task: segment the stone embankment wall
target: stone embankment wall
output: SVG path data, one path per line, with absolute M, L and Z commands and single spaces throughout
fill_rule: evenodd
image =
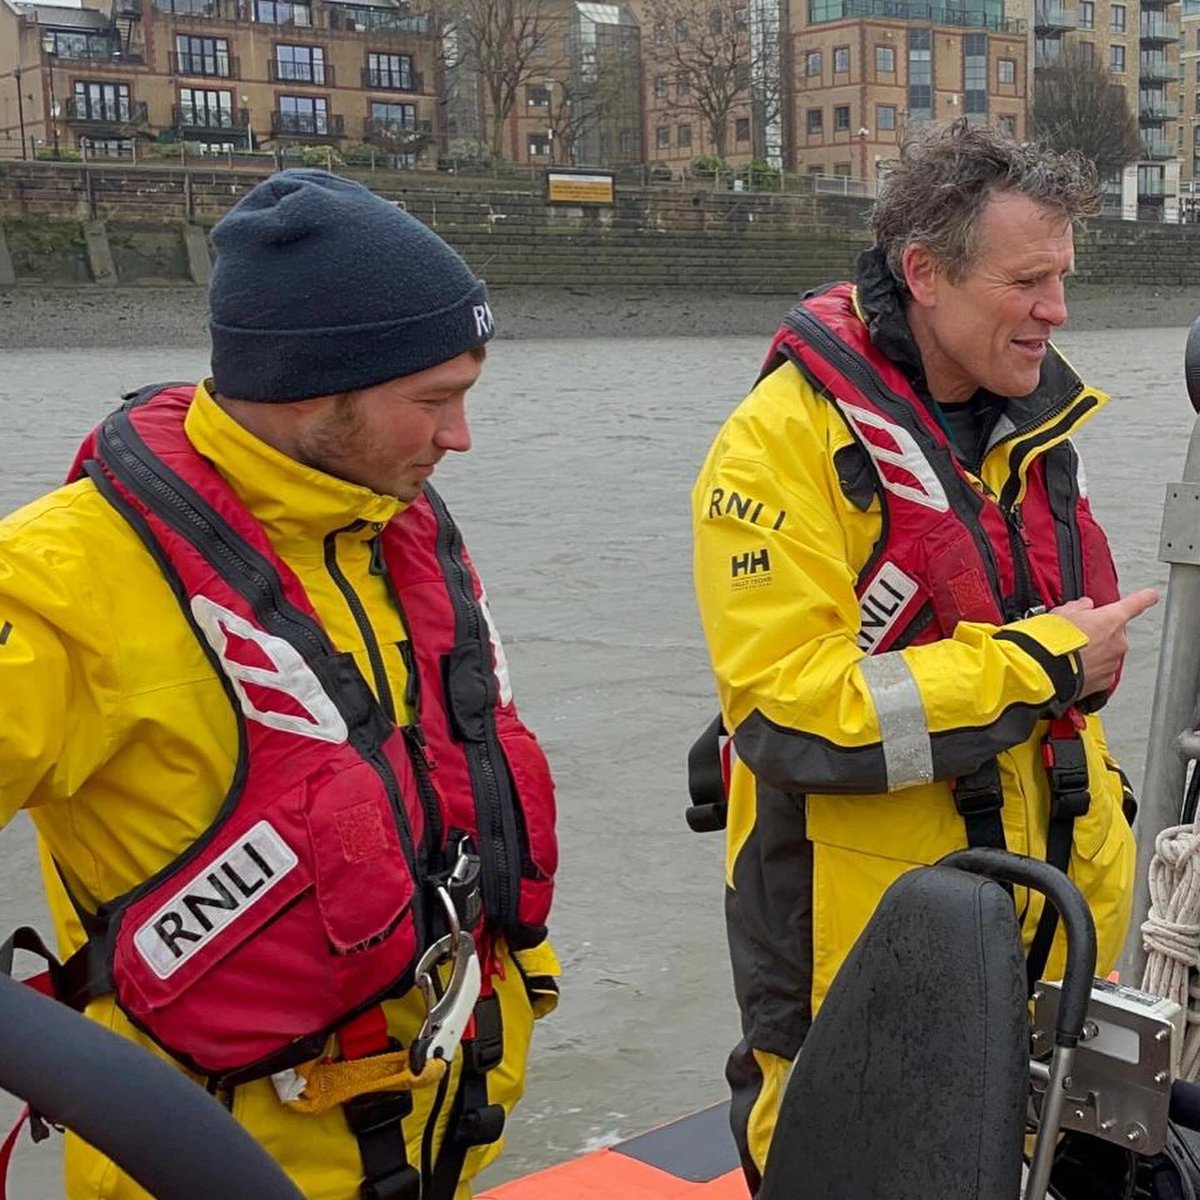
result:
M 817 195 L 746 194 L 676 184 L 618 189 L 616 206 L 596 209 L 548 205 L 533 187 L 383 172 L 358 177 L 440 232 L 493 285 L 611 288 L 666 287 L 748 293 L 786 293 L 847 274 L 866 240 L 865 200 Z M 87 166 L 46 163 L 0 164 L 0 283 L 205 283 L 209 264 L 204 231 L 264 175 L 258 170 Z M 1077 268 L 1080 280 L 1101 285 L 1200 286 L 1200 227 L 1094 221 L 1077 238 Z

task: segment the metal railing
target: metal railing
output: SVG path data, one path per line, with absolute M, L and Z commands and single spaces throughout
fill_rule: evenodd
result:
M 270 81 L 276 83 L 290 83 L 317 86 L 335 86 L 335 73 L 332 64 L 317 62 L 287 62 L 273 59 L 268 62 L 268 73 Z
M 144 125 L 149 122 L 146 101 L 134 101 L 122 98 L 94 101 L 77 97 L 68 97 L 65 107 L 65 119 L 70 123 L 117 126 Z
M 424 89 L 423 74 L 415 71 L 400 72 L 363 67 L 361 74 L 361 85 L 364 90 L 383 90 L 410 93 L 421 93 Z
M 182 54 L 173 51 L 168 54 L 170 73 L 174 75 L 188 75 L 212 78 L 241 79 L 239 58 L 227 55 Z
M 1160 43 L 1173 43 L 1180 40 L 1180 25 L 1176 22 L 1166 20 L 1153 13 L 1142 13 L 1140 21 L 1140 37 L 1142 41 Z
M 1157 123 L 1177 119 L 1179 115 L 1179 105 L 1177 101 L 1171 100 L 1160 100 L 1148 101 L 1140 100 L 1138 111 L 1139 119 L 1147 123 Z
M 1153 55 L 1143 54 L 1139 58 L 1139 80 L 1147 82 L 1170 82 L 1176 80 L 1178 76 L 1178 68 L 1167 60 L 1165 56 L 1157 54 Z
M 344 117 L 336 114 L 271 112 L 271 131 L 273 135 L 290 137 L 339 138 L 344 137 Z
M 1024 20 L 998 17 L 975 11 L 967 11 L 920 3 L 909 3 L 904 0 L 844 0 L 842 7 L 844 18 L 878 16 L 913 21 L 923 21 L 938 25 L 974 28 L 986 28 L 1004 32 L 1023 33 L 1027 27 Z
M 1156 138 L 1141 138 L 1141 145 L 1144 157 L 1153 160 L 1163 160 L 1175 157 L 1176 151 L 1175 144 L 1166 139 Z
M 176 105 L 172 111 L 174 125 L 180 129 L 217 131 L 244 130 L 249 127 L 249 112 L 247 108 L 231 109 L 198 108 L 194 106 Z
M 369 142 L 385 142 L 410 140 L 415 141 L 425 141 L 433 134 L 433 121 L 426 119 L 415 120 L 411 123 L 381 118 L 366 118 L 363 123 L 363 140 Z
M 1078 14 L 1076 9 L 1053 3 L 1038 3 L 1035 8 L 1034 24 L 1035 32 L 1052 31 L 1070 31 L 1078 27 Z

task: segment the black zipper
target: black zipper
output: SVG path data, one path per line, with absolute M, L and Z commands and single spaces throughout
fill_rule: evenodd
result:
M 1080 499 L 1077 452 L 1071 447 L 1068 457 L 1068 490 L 1066 508 L 1062 513 L 1055 511 L 1055 518 L 1063 529 L 1065 553 L 1061 556 L 1060 574 L 1064 601 L 1077 598 L 1082 594 L 1083 584 L 1081 565 L 1082 559 L 1077 537 L 1078 527 L 1078 507 Z
M 412 721 L 401 727 L 416 779 L 427 826 L 427 847 L 431 853 L 440 853 L 443 839 L 442 804 L 431 777 L 437 764 L 430 760 L 427 751 L 427 741 L 421 722 L 421 697 L 420 678 L 411 639 L 411 628 L 390 573 L 387 569 L 382 546 L 382 524 L 376 523 L 375 535 L 370 541 L 371 552 L 370 573 L 383 579 L 389 597 L 401 621 L 406 638 L 396 645 L 405 666 L 405 684 L 404 703 Z
M 492 714 L 485 711 L 485 744 L 464 742 L 463 747 L 478 798 L 477 813 L 480 819 L 480 852 L 483 866 L 481 886 L 485 892 L 485 908 L 489 909 L 491 920 L 502 927 L 517 924 L 517 898 L 514 892 L 509 846 L 516 843 L 519 837 L 512 811 L 515 801 L 511 796 L 507 805 L 491 754 L 493 745 L 497 754 L 502 754 L 495 737 Z M 437 554 L 448 580 L 448 588 L 457 621 L 462 622 L 466 638 L 478 644 L 484 661 L 490 667 L 491 645 L 484 630 L 471 578 L 463 562 L 461 536 L 442 500 L 432 488 L 425 488 L 425 494 L 437 519 Z M 489 878 L 496 892 L 494 897 L 487 897 Z
M 336 539 L 339 534 L 355 532 L 367 525 L 363 519 L 357 520 L 326 535 L 324 542 L 324 561 L 328 572 L 342 594 L 348 606 L 363 639 L 376 687 L 378 699 L 392 724 L 396 724 L 396 711 L 390 685 L 380 647 L 362 602 L 337 562 L 336 551 Z
M 1014 612 L 1006 615 L 1013 620 L 1022 619 L 1043 602 L 1037 596 L 1034 588 L 1032 566 L 1029 559 L 1025 531 L 1019 505 L 1009 509 L 1001 508 L 1007 524 L 1013 557 L 1015 590 L 1014 601 Z

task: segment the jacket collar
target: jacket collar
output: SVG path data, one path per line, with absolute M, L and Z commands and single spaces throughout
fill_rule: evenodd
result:
M 320 552 L 325 535 L 362 521 L 361 537 L 368 538 L 406 506 L 395 497 L 378 495 L 364 487 L 337 478 L 296 461 L 257 438 L 217 405 L 206 381 L 198 385 L 185 420 L 185 433 L 197 451 L 210 460 L 230 487 L 264 528 L 281 555 L 287 546 L 293 554 Z
M 856 281 L 857 302 L 871 339 L 876 348 L 904 371 L 918 395 L 927 406 L 932 405 L 918 348 L 907 319 L 903 295 L 888 266 L 883 251 L 876 246 L 861 253 L 857 262 Z M 1008 431 L 1027 429 L 1058 413 L 1083 390 L 1084 385 L 1074 370 L 1052 345 L 1043 362 L 1039 386 L 1027 397 L 995 397 L 980 388 L 971 401 L 990 400 L 1003 415 L 998 428 Z

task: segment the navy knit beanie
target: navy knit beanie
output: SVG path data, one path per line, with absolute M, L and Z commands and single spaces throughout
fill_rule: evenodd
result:
M 281 171 L 255 187 L 212 229 L 217 257 L 209 291 L 213 386 L 219 394 L 242 400 L 285 402 L 365 388 L 436 365 L 488 341 L 494 330 L 484 284 L 443 240 L 422 223 L 359 184 L 320 170 Z

